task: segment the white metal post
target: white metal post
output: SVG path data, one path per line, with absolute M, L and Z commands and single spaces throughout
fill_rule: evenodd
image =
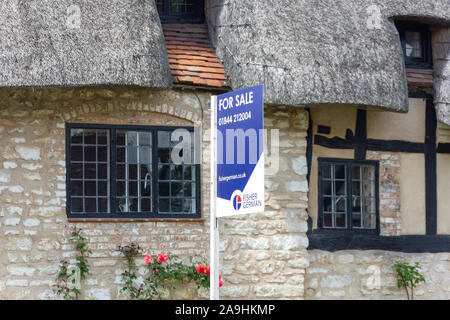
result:
M 211 96 L 211 138 L 210 163 L 211 167 L 210 196 L 210 300 L 219 300 L 219 253 L 218 248 L 219 240 L 218 223 L 216 215 L 217 178 L 216 180 L 217 175 L 216 168 L 217 162 L 216 158 L 217 154 L 216 148 L 217 142 L 217 96 Z

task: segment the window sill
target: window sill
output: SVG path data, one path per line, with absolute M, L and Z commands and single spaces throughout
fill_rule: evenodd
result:
M 67 222 L 76 223 L 89 223 L 93 222 L 98 223 L 109 223 L 113 222 L 114 223 L 119 222 L 117 223 L 124 222 L 205 222 L 205 218 L 69 218 Z

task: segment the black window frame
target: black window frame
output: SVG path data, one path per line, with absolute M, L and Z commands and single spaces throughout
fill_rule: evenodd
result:
M 427 69 L 432 69 L 432 52 L 431 37 L 431 33 L 427 25 L 418 23 L 401 21 L 395 23 L 398 30 L 400 38 L 401 44 L 402 49 L 405 62 L 405 66 L 410 68 Z M 421 40 L 422 54 L 422 58 L 408 57 L 406 55 L 406 44 L 405 37 L 406 31 L 420 32 Z
M 318 158 L 318 187 L 317 191 L 318 197 L 318 209 L 317 228 L 320 232 L 341 233 L 370 234 L 378 235 L 380 232 L 379 198 L 379 161 L 373 160 L 359 160 L 335 158 Z M 335 228 L 323 227 L 323 179 L 322 166 L 325 164 L 341 164 L 345 165 L 347 174 L 346 179 L 347 207 L 346 217 L 347 221 L 346 220 L 347 228 Z M 375 206 L 376 224 L 374 229 L 353 228 L 351 223 L 352 213 L 351 207 L 352 196 L 351 198 L 352 193 L 351 189 L 352 183 L 352 173 L 351 166 L 353 165 L 360 165 L 362 166 L 367 165 L 374 166 L 375 170 Z
M 195 195 L 196 207 L 195 213 L 158 213 L 159 203 L 159 191 L 158 186 L 159 174 L 154 174 L 152 178 L 152 189 L 151 193 L 152 201 L 152 213 L 141 212 L 143 213 L 135 212 L 118 213 L 116 209 L 116 135 L 117 130 L 123 130 L 148 132 L 152 132 L 152 172 L 158 173 L 159 158 L 158 157 L 158 132 L 165 131 L 171 132 L 176 129 L 185 129 L 190 132 L 194 132 L 194 127 L 182 126 L 159 126 L 125 125 L 93 124 L 87 123 L 66 123 L 66 214 L 69 219 L 165 219 L 163 220 L 171 219 L 175 220 L 180 219 L 196 219 L 201 218 L 201 193 L 200 164 L 192 164 L 195 168 Z M 110 196 L 111 212 L 106 214 L 102 213 L 71 213 L 71 181 L 70 177 L 71 167 L 70 154 L 71 138 L 71 129 L 95 129 L 110 130 L 109 138 L 110 138 L 109 144 L 110 148 L 109 152 L 110 162 Z
M 171 12 L 171 0 L 155 0 L 156 7 L 158 8 L 158 1 L 162 2 L 163 8 L 162 12 L 158 10 L 161 23 L 171 24 L 169 23 L 195 24 L 199 24 L 204 23 L 205 19 L 204 8 L 204 0 L 193 0 L 193 8 L 192 12 L 184 14 L 175 13 Z

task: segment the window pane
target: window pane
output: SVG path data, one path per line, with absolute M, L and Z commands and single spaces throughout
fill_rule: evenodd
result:
M 170 203 L 170 199 L 159 199 L 159 211 L 162 212 L 169 212 Z
M 142 146 L 146 146 L 151 148 L 152 144 L 152 136 L 150 132 L 139 132 L 139 145 Z
M 79 179 L 83 178 L 83 164 L 79 163 L 81 164 L 72 163 L 71 166 L 70 174 L 70 178 L 75 179 Z
M 83 129 L 71 129 L 71 144 L 82 144 L 83 142 Z
M 83 182 L 81 181 L 72 181 L 71 184 L 71 195 L 74 196 L 82 196 L 83 194 Z
M 159 179 L 162 180 L 170 180 L 170 166 L 159 166 Z
M 152 168 L 151 164 L 152 158 L 152 133 L 144 131 L 127 131 L 121 130 L 117 132 L 117 159 L 121 162 L 117 164 L 116 170 L 117 180 L 117 195 L 124 198 L 119 200 L 118 205 L 120 208 L 121 212 L 149 212 L 152 208 L 151 202 L 152 178 Z M 125 144 L 126 148 L 121 146 Z
M 352 168 L 353 177 L 352 188 L 352 227 L 359 228 L 372 229 L 376 228 L 376 206 L 375 193 L 376 189 L 375 180 L 375 166 L 363 165 L 361 166 L 355 164 Z M 358 176 L 359 180 L 355 180 L 355 174 L 359 172 Z
M 331 196 L 332 194 L 332 182 L 328 181 L 323 181 L 322 184 L 322 189 L 323 195 L 327 195 Z
M 116 161 L 120 163 L 124 163 L 126 158 L 126 149 L 124 148 L 117 148 L 117 154 Z
M 97 144 L 97 135 L 96 130 L 85 130 L 84 133 L 84 144 L 95 145 Z
M 97 212 L 97 199 L 93 198 L 85 198 L 85 212 L 89 213 L 93 213 Z
M 184 166 L 184 180 L 195 180 L 195 166 Z
M 346 169 L 345 165 L 334 165 L 335 173 L 335 179 L 345 179 L 346 177 Z
M 98 180 L 99 179 L 108 179 L 109 177 L 109 165 L 107 164 L 98 164 L 97 169 Z
M 354 213 L 352 216 L 352 226 L 356 228 L 360 228 L 361 226 L 361 214 L 359 213 Z
M 166 131 L 159 131 L 158 134 L 158 148 L 169 148 L 170 144 L 170 132 Z
M 117 165 L 116 170 L 116 178 L 119 179 L 125 179 L 126 173 L 126 169 L 125 165 Z
M 336 222 L 335 224 L 336 228 L 346 228 L 346 215 L 344 214 L 336 214 Z
M 107 162 L 109 157 L 108 156 L 108 151 L 109 151 L 107 147 L 102 147 L 104 146 L 97 148 L 98 156 L 98 161 L 101 162 Z
M 171 208 L 172 212 L 177 213 L 182 212 L 182 206 L 183 200 L 179 199 L 173 199 L 172 197 L 171 202 Z
M 102 182 L 98 182 L 98 195 L 101 196 L 108 196 L 108 182 L 100 181 Z
M 141 196 L 151 196 L 151 182 L 146 184 L 145 182 L 141 182 L 141 186 L 140 188 L 141 192 Z
M 83 159 L 83 148 L 80 146 L 72 146 L 71 149 L 70 160 L 73 161 L 82 161 Z
M 168 183 L 159 183 L 159 195 L 162 196 L 169 196 L 170 184 Z
M 87 196 L 95 197 L 97 195 L 96 192 L 96 182 L 94 181 L 85 181 L 84 188 L 84 195 Z
M 109 208 L 109 202 L 108 198 L 99 198 L 98 203 L 99 206 L 98 211 L 102 213 L 108 213 L 109 211 L 108 206 Z
M 422 56 L 421 33 L 416 31 L 406 31 L 405 34 L 405 38 L 406 56 L 408 57 L 419 58 L 423 57 Z
M 86 161 L 91 162 L 96 161 L 97 157 L 96 152 L 96 147 L 94 146 L 85 146 L 84 149 L 84 161 Z
M 87 179 L 96 179 L 97 175 L 97 171 L 96 164 L 85 164 L 84 167 L 85 168 L 84 173 L 84 178 Z
M 361 177 L 365 180 L 374 180 L 375 178 L 375 167 L 371 166 L 363 166 L 362 169 L 363 177 Z
M 142 199 L 141 200 L 141 211 L 146 212 L 150 212 L 152 211 L 151 206 L 151 199 L 149 198 L 144 198 Z
M 332 204 L 332 198 L 330 197 L 323 197 L 324 202 L 323 203 L 323 208 L 324 212 L 331 212 L 333 211 Z
M 171 132 L 167 131 L 158 131 L 158 166 L 159 170 L 158 174 L 159 184 L 158 183 L 159 190 L 158 194 L 163 197 L 167 197 L 167 203 L 165 198 L 159 202 L 161 207 L 161 202 L 164 207 L 159 209 L 160 212 L 182 213 L 194 213 L 196 209 L 195 205 L 196 189 L 196 185 L 190 182 L 195 180 L 195 166 L 187 164 L 174 165 L 172 161 L 171 156 L 174 147 L 179 145 L 180 141 L 171 142 Z M 189 152 L 193 153 L 193 143 Z
M 98 130 L 97 133 L 98 145 L 108 145 L 109 143 L 109 130 Z
M 171 196 L 174 197 L 182 197 L 183 195 L 183 183 L 172 183 L 171 186 Z
M 126 133 L 123 131 L 118 131 L 116 134 L 116 145 L 119 146 L 125 146 L 125 145 L 126 137 L 125 139 Z
M 184 186 L 184 196 L 189 197 L 195 195 L 195 184 L 189 183 L 185 183 Z
M 331 179 L 331 165 L 325 164 L 327 165 L 322 165 L 322 175 L 323 179 Z
M 324 220 L 323 218 L 324 227 L 332 227 L 333 225 L 332 226 L 333 215 L 331 214 L 324 214 Z
M 70 194 L 71 208 L 72 212 L 81 213 L 105 213 L 110 212 L 109 201 L 109 130 L 103 129 L 71 129 L 70 148 L 70 178 Z M 104 163 L 97 163 L 101 161 Z
M 161 148 L 163 149 L 158 149 L 158 158 L 160 163 L 170 163 L 170 149 L 166 148 Z
M 347 202 L 347 198 L 345 197 L 337 197 L 336 199 L 335 212 L 346 212 Z
M 183 173 L 183 167 L 182 165 L 178 165 L 176 166 L 172 166 L 171 169 L 171 180 L 183 180 L 182 171 Z
M 83 199 L 81 198 L 72 198 L 71 201 L 71 212 L 74 213 L 82 213 L 83 211 Z
M 323 227 L 332 228 L 346 228 L 347 212 L 347 182 L 346 165 L 339 163 L 337 164 L 322 164 L 320 168 L 322 173 L 322 185 L 323 213 Z
M 338 195 L 346 195 L 346 181 L 335 181 L 335 194 Z

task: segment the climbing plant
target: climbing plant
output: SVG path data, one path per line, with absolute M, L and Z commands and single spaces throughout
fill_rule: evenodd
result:
M 75 244 L 75 249 L 78 253 L 75 259 L 76 263 L 71 266 L 67 260 L 61 261 L 60 268 L 59 274 L 58 272 L 56 290 L 57 294 L 62 296 L 66 300 L 78 300 L 81 294 L 81 284 L 86 278 L 89 273 L 88 256 L 93 252 L 87 248 L 88 239 L 82 236 L 82 229 L 78 229 L 74 227 L 69 240 Z
M 416 262 L 415 265 L 410 265 L 405 262 L 398 262 L 394 266 L 396 270 L 397 274 L 397 284 L 398 288 L 404 288 L 406 292 L 407 298 L 409 300 L 414 300 L 414 288 L 421 282 L 425 282 L 424 276 L 419 272 L 420 268 L 420 264 Z
M 205 264 L 199 264 L 198 259 L 190 264 L 186 264 L 175 255 L 167 255 L 161 253 L 153 257 L 149 254 L 144 255 L 144 262 L 148 270 L 147 276 L 139 282 L 136 274 L 137 268 L 135 259 L 143 254 L 143 250 L 137 244 L 133 243 L 126 246 L 120 246 L 119 249 L 125 257 L 127 261 L 127 268 L 122 274 L 122 281 L 124 285 L 121 290 L 127 293 L 130 299 L 143 300 L 149 300 L 162 299 L 166 297 L 169 289 L 176 290 L 175 284 L 180 284 L 195 283 L 198 288 L 209 288 L 210 278 L 210 268 Z M 224 285 L 220 276 L 220 278 L 219 286 Z

